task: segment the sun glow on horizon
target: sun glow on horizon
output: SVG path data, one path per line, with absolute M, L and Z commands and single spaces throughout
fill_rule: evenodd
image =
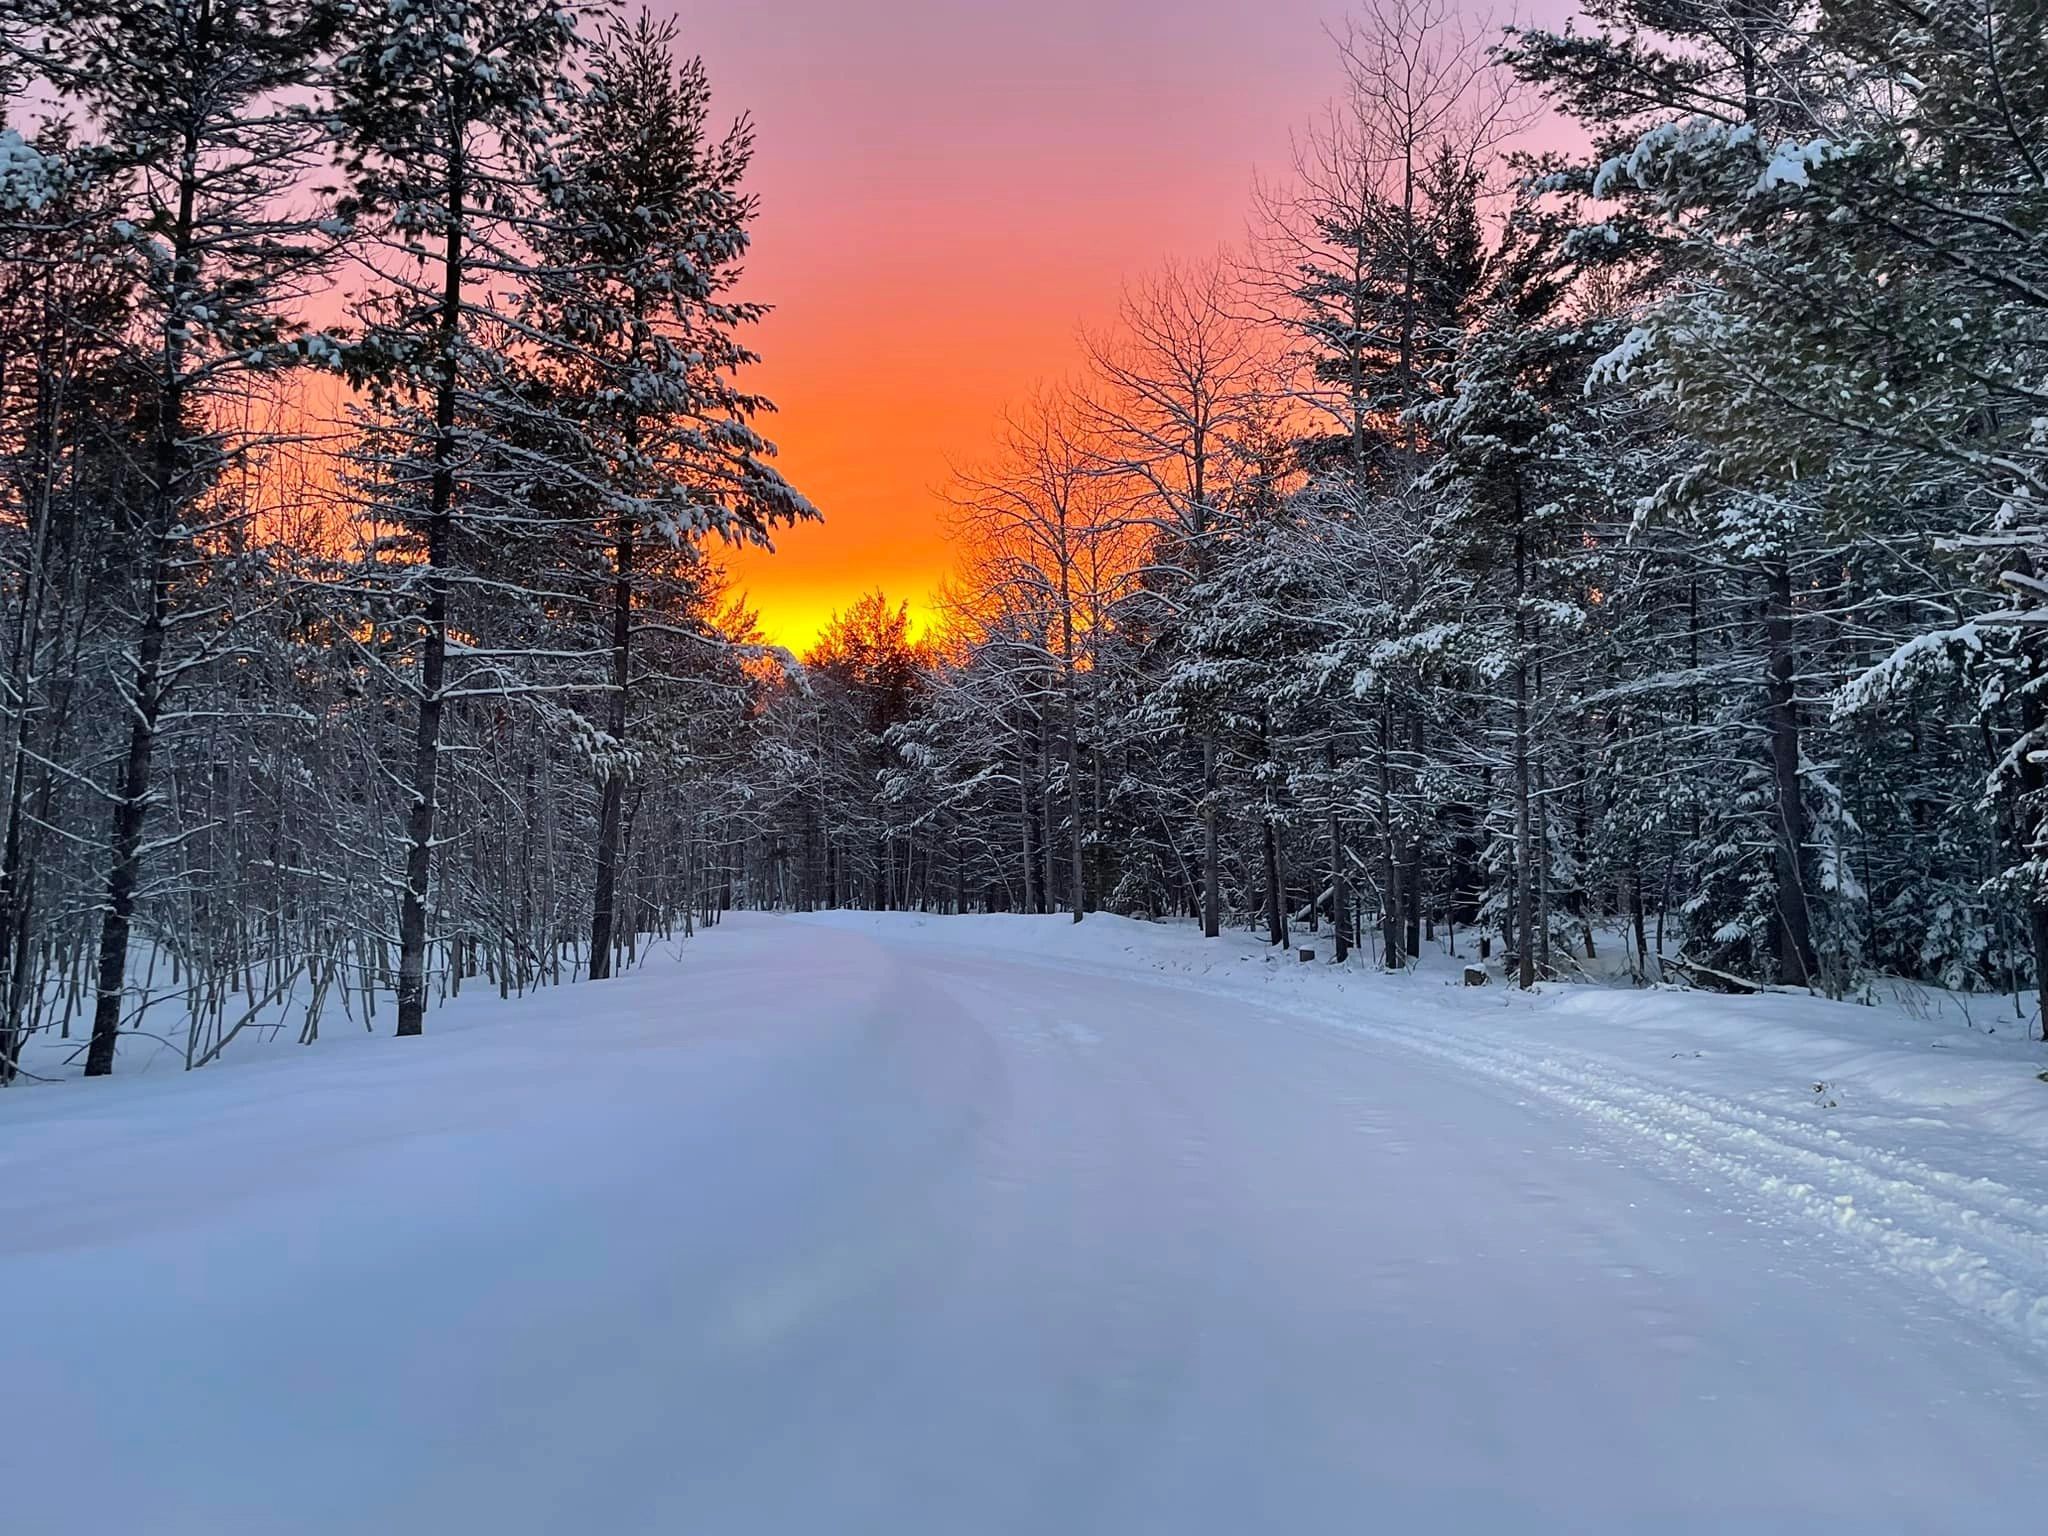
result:
M 930 598 L 873 581 L 849 591 L 839 586 L 812 589 L 769 586 L 765 600 L 755 591 L 755 579 L 734 571 L 731 596 L 756 615 L 760 632 L 767 641 L 800 657 L 811 650 L 835 618 L 849 610 L 867 592 L 880 589 L 892 608 L 900 604 L 908 608 L 912 639 L 922 639 L 940 632 L 944 619 Z M 749 568 L 757 578 L 762 565 L 775 557 L 769 556 L 750 562 Z
M 1044 0 L 1031 7 L 964 6 L 927 0 L 849 7 L 836 0 L 785 0 L 767 8 L 656 0 L 679 17 L 685 47 L 705 58 L 717 117 L 746 112 L 757 132 L 750 187 L 761 199 L 745 287 L 772 310 L 748 339 L 763 358 L 746 379 L 778 407 L 755 423 L 779 448 L 778 467 L 823 513 L 824 523 L 774 530 L 775 553 L 727 552 L 722 558 L 778 643 L 807 646 L 831 615 L 876 588 L 909 605 L 921 629 L 934 621 L 936 593 L 954 568 L 943 493 L 953 465 L 985 459 L 1004 405 L 1082 369 L 1077 330 L 1110 323 L 1122 288 L 1171 260 L 1201 260 L 1245 240 L 1256 179 L 1286 176 L 1295 131 L 1342 88 L 1342 67 L 1325 26 L 1354 0 Z M 1522 19 L 1562 19 L 1566 0 L 1529 0 Z
M 715 116 L 749 113 L 758 138 L 750 185 L 760 198 L 746 291 L 773 309 L 748 339 L 763 358 L 746 380 L 777 405 L 756 424 L 778 446 L 777 467 L 822 511 L 824 522 L 774 530 L 775 553 L 726 551 L 719 556 L 772 639 L 806 648 L 831 616 L 875 588 L 908 605 L 921 633 L 936 622 L 938 591 L 955 567 L 943 493 L 953 465 L 986 459 L 1003 406 L 1081 367 L 1077 328 L 1109 323 L 1123 285 L 1170 259 L 1199 259 L 1243 237 L 1255 167 L 1276 172 L 1288 157 L 1288 128 L 1337 88 L 1341 74 L 1322 29 L 1334 0 L 1050 0 L 1029 9 L 912 3 L 858 8 L 816 0 L 747 8 L 668 0 L 712 79 Z

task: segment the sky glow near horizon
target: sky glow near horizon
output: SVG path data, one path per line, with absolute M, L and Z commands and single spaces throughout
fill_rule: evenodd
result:
M 1342 82 L 1327 26 L 1345 14 L 1337 0 L 1050 0 L 1026 6 L 937 0 L 782 0 L 742 7 L 703 0 L 660 0 L 681 22 L 683 48 L 705 57 L 718 121 L 746 111 L 758 131 L 752 187 L 761 199 L 747 292 L 776 306 L 754 338 L 764 359 L 751 380 L 780 407 L 764 424 L 784 470 L 827 519 L 779 534 L 777 554 L 735 553 L 728 561 L 774 640 L 801 648 L 833 612 L 877 586 L 919 612 L 950 566 L 942 493 L 951 465 L 984 457 L 1004 402 L 1077 369 L 1076 327 L 1109 321 L 1122 283 L 1169 258 L 1198 258 L 1244 237 L 1254 174 L 1279 175 L 1288 163 L 1289 136 Z

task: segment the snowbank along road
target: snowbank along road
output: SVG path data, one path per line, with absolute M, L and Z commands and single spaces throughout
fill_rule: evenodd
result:
M 1196 939 L 1101 917 L 1085 923 L 864 917 L 740 917 L 632 976 L 509 1005 L 465 999 L 424 1041 L 356 1040 L 286 1059 L 16 1093 L 0 1105 L 0 1278 L 13 1305 L 0 1338 L 0 1487 L 10 1533 L 621 1532 L 732 1536 L 1630 1531 L 1995 1531 L 2033 1528 L 2048 1496 L 2048 1154 L 2021 1139 L 1981 1163 L 1938 1115 L 1825 1122 L 1739 1088 L 1777 1065 L 1758 1052 L 1695 1082 L 1541 1039 L 1542 1017 L 1398 982 L 1259 987 L 1255 960 L 1201 974 Z

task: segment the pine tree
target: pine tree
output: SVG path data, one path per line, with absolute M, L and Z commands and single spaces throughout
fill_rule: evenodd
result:
M 533 268 L 528 255 L 540 227 L 561 217 L 549 196 L 536 194 L 545 147 L 561 123 L 567 66 L 577 46 L 577 11 L 530 0 L 403 0 L 393 5 L 365 5 L 352 14 L 347 47 L 333 69 L 337 118 L 346 136 L 355 205 L 371 224 L 382 259 L 360 366 L 374 378 L 392 440 L 374 467 L 385 496 L 377 515 L 415 536 L 399 579 L 417 601 L 418 662 L 407 690 L 416 698 L 415 734 L 405 810 L 405 855 L 398 940 L 397 1033 L 420 1034 L 426 1005 L 429 902 L 444 714 L 448 706 L 451 596 L 461 578 L 456 541 L 494 415 L 530 416 L 512 397 L 503 347 L 505 280 Z
M 541 367 L 584 436 L 583 452 L 609 504 L 593 533 L 600 548 L 610 663 L 599 755 L 601 781 L 590 948 L 591 976 L 610 973 L 623 807 L 634 753 L 630 732 L 636 599 L 652 579 L 651 558 L 708 534 L 766 547 L 772 527 L 816 515 L 768 462 L 774 450 L 751 424 L 772 406 L 736 383 L 737 372 L 756 360 L 740 336 L 767 313 L 764 304 L 733 298 L 756 204 L 741 188 L 754 148 L 744 120 L 718 138 L 709 131 L 709 85 L 701 60 L 676 61 L 674 24 L 640 18 L 606 25 L 592 44 L 581 91 L 572 103 L 550 173 L 559 214 L 536 242 L 546 262 L 530 294 L 529 315 L 542 332 L 562 338 Z
M 1598 161 L 1552 172 L 1545 185 L 1624 204 L 1587 213 L 1578 253 L 1640 264 L 1642 281 L 1662 289 L 1667 298 L 1628 344 L 1624 366 L 1656 351 L 1683 372 L 1694 360 L 1680 333 L 1713 326 L 1724 275 L 1726 221 L 1773 163 L 1764 146 L 1792 143 L 1811 127 L 1810 63 L 1795 8 L 1770 4 L 1732 10 L 1715 4 L 1645 5 L 1633 0 L 1605 0 L 1588 10 L 1597 32 L 1518 32 L 1504 54 L 1508 63 L 1580 119 L 1593 141 Z M 1746 563 L 1756 587 L 1761 731 L 1768 760 L 1772 866 L 1769 878 L 1770 946 L 1778 980 L 1806 984 L 1820 980 L 1811 929 L 1815 893 L 1798 689 L 1806 652 L 1797 574 L 1816 542 L 1800 497 L 1745 494 L 1739 469 L 1716 450 L 1742 441 L 1731 411 L 1718 424 L 1696 415 L 1683 424 L 1705 440 L 1700 458 L 1670 479 L 1659 497 L 1670 512 L 1719 533 L 1720 555 Z M 1702 397 L 1673 380 L 1672 397 L 1681 407 Z
M 1519 985 L 1527 989 L 1546 969 L 1551 937 L 1543 901 L 1550 848 L 1539 832 L 1545 750 L 1566 645 L 1583 628 L 1583 604 L 1568 567 L 1585 544 L 1572 538 L 1573 506 L 1585 506 L 1587 449 L 1571 417 L 1586 357 L 1574 329 L 1553 323 L 1562 288 L 1543 235 L 1512 225 L 1479 321 L 1463 337 L 1443 372 L 1448 385 L 1444 398 L 1413 413 L 1441 453 L 1424 477 L 1424 490 L 1451 492 L 1431 529 L 1431 540 L 1449 560 L 1475 574 L 1457 606 L 1462 645 L 1481 677 L 1509 683 L 1506 767 L 1512 806 L 1513 949 Z
M 138 431 L 142 497 L 126 541 L 135 585 L 118 599 L 128 632 L 121 643 L 121 699 L 130 723 L 115 786 L 88 1076 L 111 1072 L 123 1018 L 125 984 L 161 736 L 171 725 L 172 691 L 223 633 L 217 612 L 197 612 L 198 638 L 178 613 L 180 592 L 199 575 L 236 512 L 208 507 L 215 486 L 248 448 L 212 414 L 242 378 L 295 365 L 306 353 L 293 339 L 293 310 L 310 282 L 333 260 L 344 224 L 307 205 L 304 183 L 323 145 L 318 118 L 298 99 L 331 35 L 333 15 L 324 5 L 293 0 L 152 0 L 142 5 L 53 7 L 38 17 L 49 53 L 65 62 L 58 86 L 79 100 L 102 141 L 95 155 L 121 183 L 123 208 L 102 236 L 130 267 L 135 281 L 130 344 L 149 381 Z

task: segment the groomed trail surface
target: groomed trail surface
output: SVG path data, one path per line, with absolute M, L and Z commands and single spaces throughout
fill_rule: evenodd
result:
M 22 1091 L 0 1100 L 0 1527 L 43 1533 L 704 1533 L 708 1536 L 1168 1536 L 1392 1532 L 1997 1531 L 2034 1528 L 2048 1495 L 2048 1130 L 2014 1058 L 1855 1035 L 1864 1011 L 1767 998 L 1753 1008 L 1663 994 L 1467 995 L 1435 978 L 1342 976 L 1131 922 L 742 916 L 628 977 L 509 1004 L 466 998 L 423 1041 L 336 1040 L 287 1058 Z

